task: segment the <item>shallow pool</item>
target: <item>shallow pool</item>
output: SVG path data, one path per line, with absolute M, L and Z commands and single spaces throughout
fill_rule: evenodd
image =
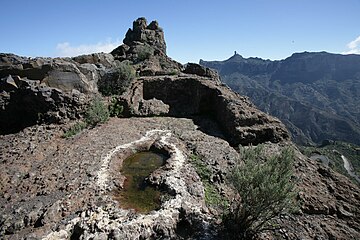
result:
M 126 178 L 124 185 L 124 188 L 120 190 L 117 197 L 119 201 L 122 208 L 130 209 L 134 209 L 139 212 L 146 213 L 159 208 L 161 203 L 160 200 L 161 192 L 148 184 L 145 180 L 151 173 L 163 165 L 168 157 L 165 155 L 148 151 L 149 152 L 140 152 L 132 155 L 124 160 L 122 167 L 121 172 Z

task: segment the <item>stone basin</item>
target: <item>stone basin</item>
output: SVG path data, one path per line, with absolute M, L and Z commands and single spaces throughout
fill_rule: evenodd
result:
M 134 209 L 138 212 L 147 213 L 153 210 L 158 210 L 161 205 L 161 199 L 162 193 L 160 190 L 153 186 L 147 180 L 150 174 L 160 167 L 164 165 L 166 160 L 169 157 L 164 154 L 148 151 L 139 152 L 132 155 L 124 160 L 122 165 L 121 174 L 126 177 L 123 187 L 115 197 L 119 202 L 121 207 L 127 209 Z

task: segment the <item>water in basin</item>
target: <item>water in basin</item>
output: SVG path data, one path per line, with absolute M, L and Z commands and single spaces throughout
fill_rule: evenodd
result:
M 119 193 L 118 199 L 122 208 L 130 209 L 134 209 L 139 212 L 146 213 L 159 208 L 161 203 L 160 204 L 160 200 L 161 192 L 153 187 L 148 185 L 145 179 L 147 177 L 154 171 L 160 167 L 164 164 L 167 157 L 165 155 L 148 151 L 149 152 L 140 152 L 132 155 L 124 160 L 122 167 L 121 172 L 126 178 L 123 189 Z

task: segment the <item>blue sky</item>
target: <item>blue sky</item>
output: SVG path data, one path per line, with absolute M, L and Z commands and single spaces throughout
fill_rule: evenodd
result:
M 168 50 L 168 55 L 174 59 L 183 63 L 190 62 L 198 62 L 200 58 L 206 60 L 223 60 L 229 58 L 235 51 L 246 57 L 259 57 L 267 59 L 283 59 L 295 52 L 310 51 L 326 51 L 336 53 L 360 53 L 360 0 L 228 0 L 217 1 L 207 0 L 152 0 L 121 1 L 101 0 L 63 0 L 59 1 L 43 0 L 3 0 L 0 5 L 2 20 L 0 43 L 0 52 L 9 52 L 25 56 L 55 56 L 76 55 L 87 52 L 107 51 L 121 44 L 127 29 L 132 26 L 132 21 L 139 17 L 144 16 L 150 21 L 156 19 L 164 29 Z

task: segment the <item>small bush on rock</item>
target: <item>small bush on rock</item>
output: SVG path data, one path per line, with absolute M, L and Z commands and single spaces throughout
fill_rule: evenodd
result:
M 93 127 L 100 123 L 103 123 L 107 121 L 109 117 L 109 113 L 108 109 L 105 105 L 101 100 L 100 98 L 95 98 L 90 104 L 85 114 L 85 120 L 87 124 Z
M 115 95 L 119 95 L 123 93 L 128 87 L 133 79 L 136 77 L 136 73 L 134 69 L 131 64 L 127 61 L 125 61 L 120 63 L 118 67 L 107 72 L 103 78 L 98 82 L 98 86 L 99 90 L 102 94 L 106 96 Z
M 65 132 L 62 137 L 65 138 L 70 138 L 75 135 L 77 134 L 87 127 L 87 124 L 83 122 L 79 122 L 77 123 L 71 127 L 66 131 Z
M 294 184 L 290 181 L 294 156 L 293 150 L 289 148 L 284 149 L 280 154 L 266 158 L 262 146 L 241 149 L 242 160 L 246 163 L 243 165 L 238 164 L 229 175 L 229 181 L 238 195 L 231 203 L 229 211 L 225 214 L 224 221 L 224 226 L 230 238 L 252 239 L 256 234 L 272 228 L 271 221 L 283 213 L 294 208 Z
M 154 55 L 154 49 L 151 47 L 147 45 L 142 45 L 144 46 L 139 46 L 137 49 L 138 60 L 143 61 L 150 58 L 151 55 Z
M 113 97 L 111 101 L 111 104 L 109 106 L 109 113 L 111 117 L 122 117 L 122 115 L 124 108 L 123 106 L 116 97 Z

